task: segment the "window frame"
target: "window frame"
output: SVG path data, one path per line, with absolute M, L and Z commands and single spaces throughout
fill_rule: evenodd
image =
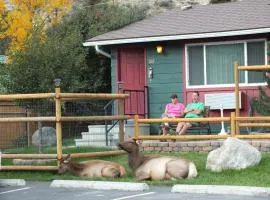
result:
M 187 89 L 198 88 L 217 88 L 234 87 L 235 84 L 214 84 L 208 85 L 207 82 L 207 71 L 206 64 L 207 66 L 206 59 L 206 46 L 209 45 L 213 45 L 234 44 L 238 44 L 240 43 L 244 45 L 244 53 L 243 51 L 244 59 L 244 64 L 246 67 L 248 61 L 247 54 L 247 43 L 252 42 L 258 42 L 262 41 L 264 42 L 265 56 L 265 65 L 267 65 L 267 39 L 265 38 L 261 38 L 257 39 L 239 40 L 234 41 L 216 42 L 195 43 L 193 43 L 185 44 L 185 66 L 186 68 L 185 73 L 186 79 L 185 83 Z M 189 62 L 188 47 L 192 47 L 190 46 L 203 46 L 203 63 L 204 71 L 203 69 L 204 74 L 203 79 L 204 85 L 189 85 Z M 245 71 L 244 78 L 245 76 L 245 82 L 238 85 L 243 86 L 255 86 L 266 85 L 266 82 L 256 83 L 248 83 L 248 71 Z

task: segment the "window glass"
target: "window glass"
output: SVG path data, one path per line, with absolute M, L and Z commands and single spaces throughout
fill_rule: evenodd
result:
M 247 45 L 247 59 L 248 65 L 264 65 L 265 63 L 265 43 L 264 41 L 260 41 L 258 42 L 248 42 Z M 259 83 L 264 82 L 263 77 L 263 72 L 258 72 L 248 71 L 248 83 Z
M 204 85 L 204 66 L 203 51 L 203 47 L 202 45 L 200 46 L 192 46 L 188 47 L 188 51 L 189 71 L 189 85 Z
M 234 82 L 234 62 L 238 62 L 240 64 L 238 65 L 243 65 L 244 61 L 244 44 L 242 43 L 236 43 L 238 44 L 233 44 L 211 45 L 207 45 L 206 48 L 206 62 L 207 80 L 207 84 L 233 84 Z M 240 72 L 240 82 L 244 82 L 244 72 Z

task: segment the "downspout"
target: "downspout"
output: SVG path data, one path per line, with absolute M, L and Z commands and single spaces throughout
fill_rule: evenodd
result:
M 103 55 L 109 58 L 111 58 L 111 55 L 108 53 L 98 48 L 100 47 L 97 45 L 95 45 L 96 54 L 97 53 Z

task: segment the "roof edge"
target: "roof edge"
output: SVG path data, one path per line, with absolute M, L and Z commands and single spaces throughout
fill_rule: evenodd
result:
M 206 33 L 186 34 L 179 35 L 165 36 L 144 37 L 136 38 L 121 39 L 103 40 L 88 42 L 83 43 L 83 46 L 87 46 L 106 45 L 113 45 L 117 44 L 134 43 L 146 42 L 165 41 L 175 40 L 192 39 L 205 38 L 220 37 L 229 36 L 246 35 L 264 33 L 270 33 L 270 27 L 266 27 L 268 28 L 250 29 L 244 30 L 230 31 L 216 32 Z

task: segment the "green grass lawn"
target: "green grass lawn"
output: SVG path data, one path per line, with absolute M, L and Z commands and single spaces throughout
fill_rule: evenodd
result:
M 266 153 L 262 154 L 262 158 L 261 163 L 257 166 L 242 170 L 237 171 L 229 170 L 218 173 L 211 172 L 205 169 L 206 161 L 207 157 L 207 153 L 197 153 L 193 152 L 191 153 L 162 153 L 162 155 L 179 156 L 194 161 L 197 167 L 198 173 L 198 177 L 188 180 L 164 181 L 145 181 L 150 185 L 156 185 L 171 186 L 175 184 L 187 184 L 210 185 L 228 185 L 249 186 L 253 186 L 270 187 L 270 154 Z M 127 155 L 120 155 L 118 156 L 103 157 L 99 159 L 101 159 L 113 161 L 122 164 L 126 169 L 128 174 L 127 177 L 119 179 L 92 178 L 82 177 L 77 177 L 70 174 L 69 173 L 60 175 L 55 172 L 31 171 L 0 171 L 0 179 L 12 179 L 16 178 L 23 179 L 30 181 L 51 181 L 56 179 L 69 180 L 71 179 L 76 180 L 98 180 L 117 181 L 121 181 L 136 182 L 134 175 L 127 165 Z M 90 152 L 110 150 L 112 149 L 90 148 L 71 148 L 69 149 L 64 149 L 62 153 L 69 153 Z M 11 160 L 6 159 L 2 159 L 2 165 L 11 165 Z M 36 151 L 33 149 L 28 149 L 22 153 L 33 153 Z M 55 153 L 55 149 L 48 149 L 43 153 Z

